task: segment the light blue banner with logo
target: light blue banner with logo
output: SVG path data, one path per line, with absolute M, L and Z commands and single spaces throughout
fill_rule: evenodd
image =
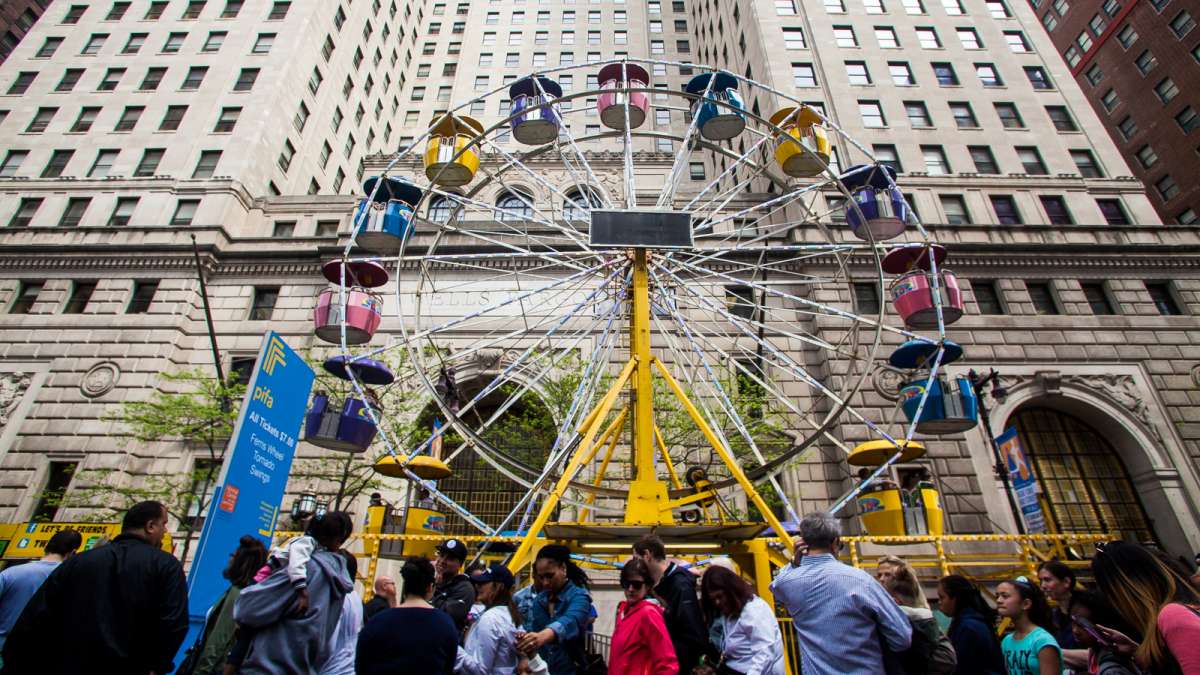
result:
M 1038 482 L 1028 455 L 1025 451 L 1015 428 L 1009 427 L 1005 432 L 995 439 L 1001 455 L 1007 466 L 1012 488 L 1016 496 L 1021 515 L 1026 527 L 1026 532 L 1032 534 L 1043 533 L 1047 530 L 1044 515 L 1038 500 Z
M 222 574 L 242 535 L 256 536 L 270 547 L 315 375 L 303 358 L 291 349 L 277 333 L 269 330 L 265 335 L 214 491 L 188 578 L 189 610 L 192 627 L 182 649 L 191 645 L 203 624 L 206 613 L 230 584 Z

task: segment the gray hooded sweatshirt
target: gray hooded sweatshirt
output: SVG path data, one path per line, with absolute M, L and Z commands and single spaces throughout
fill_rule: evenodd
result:
M 237 622 L 256 630 L 254 637 L 240 672 L 246 675 L 297 675 L 316 672 L 329 657 L 329 646 L 340 617 L 345 595 L 353 588 L 342 555 L 322 549 L 313 554 L 306 567 L 309 608 L 302 618 L 290 614 L 296 599 L 296 591 L 288 577 L 286 568 L 278 569 L 261 582 L 244 589 L 239 596 L 234 609 L 234 617 Z

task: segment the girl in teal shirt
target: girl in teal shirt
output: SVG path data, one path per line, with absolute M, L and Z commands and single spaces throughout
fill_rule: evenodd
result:
M 1008 675 L 1059 675 L 1062 671 L 1061 649 L 1054 637 L 1045 627 L 1051 625 L 1050 607 L 1041 589 L 1024 577 L 1019 577 L 1013 580 L 1002 582 L 996 589 L 997 613 L 1012 620 L 1014 630 L 1002 639 L 1001 647 Z

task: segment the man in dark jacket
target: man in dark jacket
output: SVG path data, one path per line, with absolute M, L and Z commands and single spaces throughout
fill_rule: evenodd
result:
M 695 576 L 690 572 L 666 560 L 666 550 L 661 539 L 653 535 L 645 535 L 633 545 L 634 555 L 641 558 L 646 562 L 655 583 L 654 592 L 664 603 L 664 620 L 678 659 L 681 674 L 690 674 L 707 647 L 708 633 L 697 597 Z
M 187 589 L 180 562 L 160 548 L 167 526 L 167 511 L 160 502 L 150 501 L 137 504 L 125 514 L 121 534 L 106 545 L 69 558 L 54 571 L 30 601 L 8 637 L 3 651 L 4 675 L 75 675 L 79 673 L 119 673 L 131 675 L 164 675 L 173 669 L 173 660 L 188 630 Z
M 475 601 L 475 588 L 469 577 L 461 572 L 467 553 L 466 545 L 459 539 L 449 539 L 436 547 L 437 555 L 434 565 L 437 577 L 431 605 L 449 614 L 460 632 L 465 628 L 469 611 Z

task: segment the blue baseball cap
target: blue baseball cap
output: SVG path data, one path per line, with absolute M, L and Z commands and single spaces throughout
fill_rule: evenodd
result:
M 512 587 L 515 583 L 515 579 L 511 571 L 501 563 L 492 563 L 488 568 L 481 573 L 474 576 L 470 579 L 476 584 L 490 582 L 495 582 L 507 587 Z

